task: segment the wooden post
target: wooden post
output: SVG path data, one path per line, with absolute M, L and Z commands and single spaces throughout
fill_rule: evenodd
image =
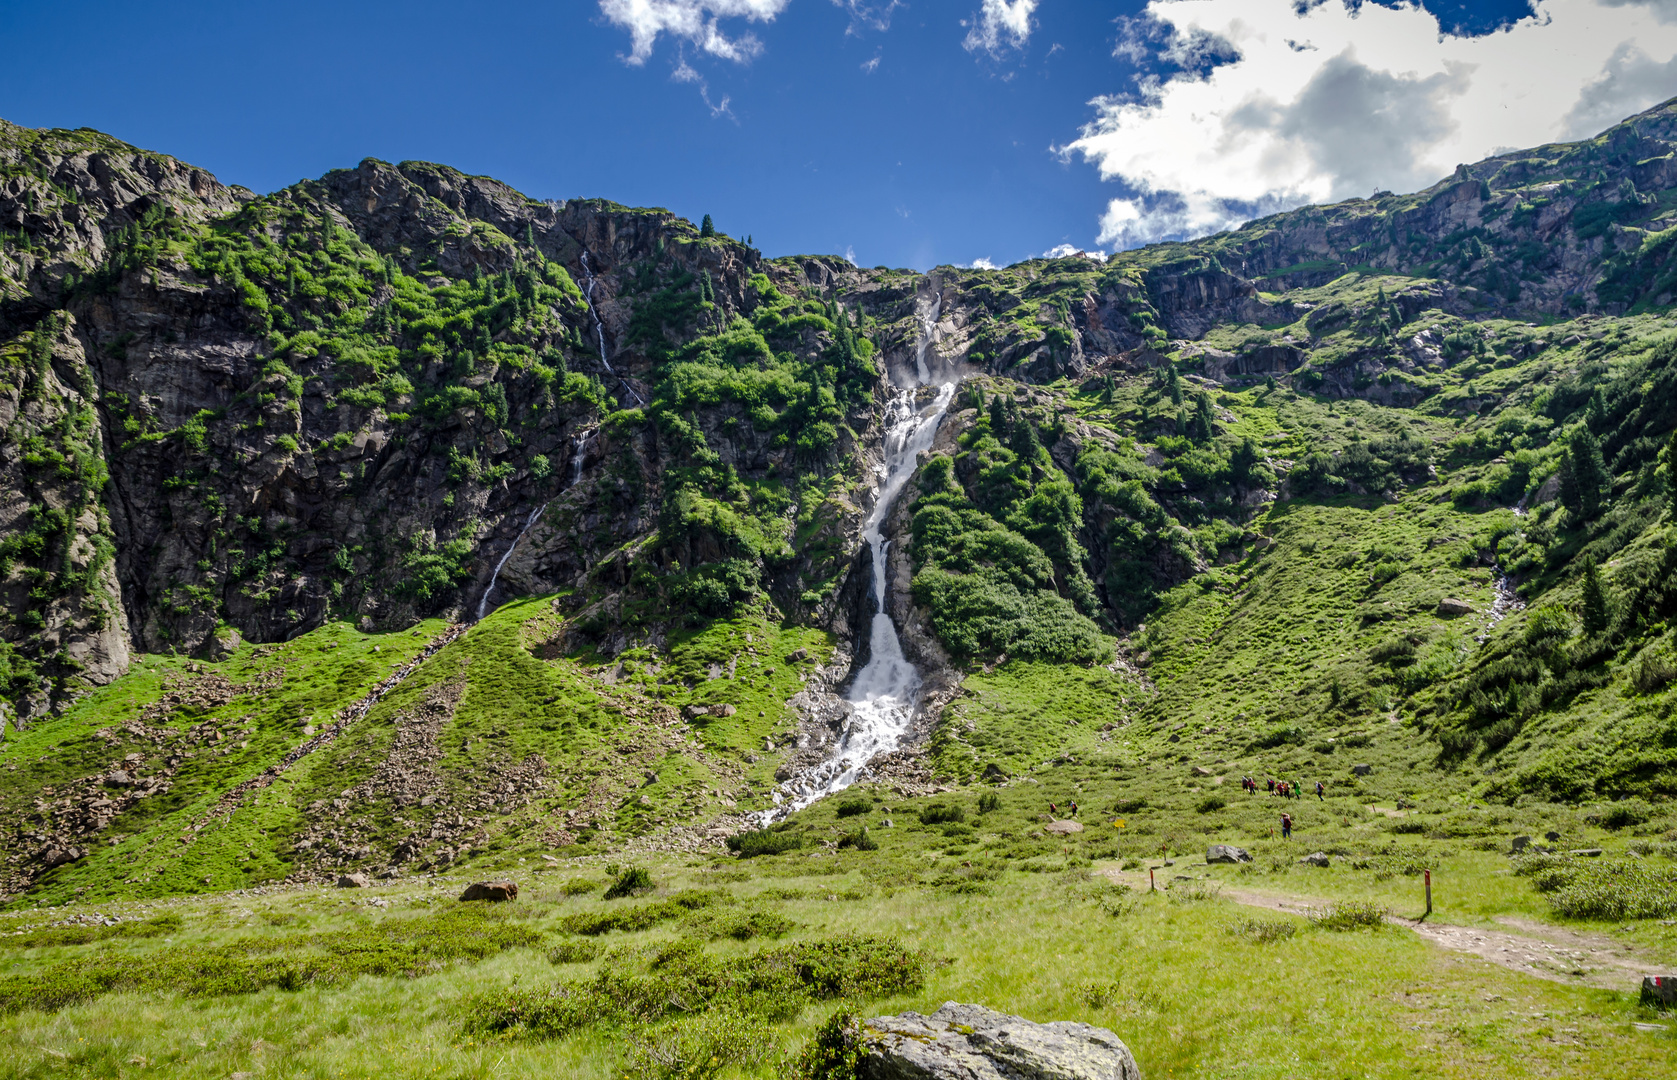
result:
M 1424 872 L 1425 876 L 1426 912 L 1429 916 L 1433 911 L 1431 876 L 1430 868 Z
M 1156 891 L 1156 883 L 1154 879 L 1154 868 L 1149 867 L 1149 871 L 1150 891 Z

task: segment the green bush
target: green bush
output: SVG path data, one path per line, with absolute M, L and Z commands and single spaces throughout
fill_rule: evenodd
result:
M 648 871 L 639 867 L 632 867 L 624 870 L 605 891 L 603 899 L 610 900 L 647 893 L 654 889 L 655 885 Z
M 919 818 L 922 824 L 931 825 L 946 823 L 958 823 L 966 821 L 965 809 L 958 805 L 934 803 L 925 807 L 920 811 Z
M 985 792 L 980 795 L 977 806 L 978 813 L 983 815 L 1000 809 L 1001 803 L 1000 796 L 993 792 Z
M 842 849 L 849 848 L 861 851 L 873 851 L 879 848 L 878 841 L 871 836 L 868 829 L 864 826 L 842 836 L 838 842 L 838 847 Z
M 842 818 L 866 814 L 871 812 L 873 808 L 872 800 L 862 797 L 844 799 L 836 806 L 836 816 Z
M 852 1009 L 846 1006 L 835 1011 L 818 1027 L 809 1040 L 793 1059 L 788 1069 L 791 1080 L 855 1080 L 860 1063 L 866 1052 L 863 1044 L 861 1021 Z
M 782 853 L 800 848 L 802 844 L 801 838 L 789 832 L 770 830 L 757 830 L 737 834 L 727 838 L 725 842 L 729 850 L 737 853 L 741 859 Z
M 1226 799 L 1219 795 L 1210 795 L 1198 801 L 1195 808 L 1198 813 L 1207 814 L 1225 808 L 1228 804 Z
M 1238 921 L 1229 927 L 1229 933 L 1247 938 L 1261 944 L 1289 939 L 1296 934 L 1298 924 L 1289 920 L 1249 917 Z
M 549 961 L 554 964 L 567 964 L 591 962 L 599 957 L 604 949 L 598 941 L 567 941 L 558 943 L 549 949 L 548 956 Z
M 733 1068 L 749 1069 L 764 1063 L 777 1047 L 774 1034 L 763 1019 L 727 1007 L 674 1021 L 643 1034 L 632 1034 L 625 1067 L 626 1075 L 660 1080 L 707 1080 Z
M 1326 908 L 1309 916 L 1310 923 L 1317 928 L 1332 931 L 1349 931 L 1367 929 L 1379 929 L 1385 926 L 1386 911 L 1378 905 L 1368 901 L 1342 900 L 1331 904 Z

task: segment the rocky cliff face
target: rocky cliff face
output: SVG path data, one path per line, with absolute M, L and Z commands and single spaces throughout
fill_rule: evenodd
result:
M 0 414 L 8 422 L 0 459 L 6 602 L 4 691 L 28 716 L 123 671 L 128 647 L 215 655 L 237 638 L 282 641 L 337 617 L 390 628 L 430 613 L 471 614 L 485 595 L 568 589 L 577 632 L 615 649 L 759 593 L 791 617 L 850 632 L 861 591 L 858 528 L 886 376 L 913 365 L 921 277 L 820 258 L 773 259 L 658 210 L 532 200 L 500 183 L 431 164 L 370 161 L 264 197 L 223 186 L 202 170 L 89 131 L 39 131 L 0 126 Z M 1395 330 L 1431 312 L 1465 325 L 1492 317 L 1626 310 L 1671 298 L 1669 214 L 1654 193 L 1671 186 L 1677 106 L 1663 106 L 1584 143 L 1506 155 L 1466 167 L 1434 189 L 1282 214 L 1208 240 L 1094 259 L 1036 260 L 1000 271 L 939 270 L 939 347 L 970 370 L 1037 384 L 1161 371 L 1169 362 L 1224 385 L 1277 379 L 1320 393 L 1413 407 L 1439 391 L 1437 374 L 1474 349 L 1434 328 L 1400 340 Z M 1310 303 L 1286 295 L 1359 266 L 1420 276 L 1366 299 Z M 1080 532 L 1097 583 L 1112 555 L 1098 524 Z M 1178 544 L 1166 562 L 1185 568 L 1208 556 Z

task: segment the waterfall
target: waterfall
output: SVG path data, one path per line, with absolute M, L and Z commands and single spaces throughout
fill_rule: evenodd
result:
M 618 379 L 623 388 L 638 406 L 645 403 L 627 381 L 617 374 L 607 358 L 607 349 L 603 329 L 603 323 L 594 305 L 593 297 L 596 281 L 590 266 L 587 249 L 583 249 L 580 258 L 581 265 L 585 275 L 586 285 L 584 294 L 586 304 L 595 326 L 600 360 L 606 371 Z
M 497 583 L 499 574 L 514 553 L 526 534 L 530 531 L 553 500 L 549 499 L 534 509 L 525 524 L 496 565 L 477 606 L 475 621 L 481 621 L 487 613 L 489 603 Z M 570 478 L 565 490 L 569 489 L 579 482 L 583 466 L 583 435 L 577 434 L 571 438 L 571 451 Z
M 887 406 L 884 462 L 877 472 L 880 480 L 875 504 L 862 534 L 870 549 L 872 564 L 871 596 L 875 607 L 870 628 L 870 657 L 849 691 L 850 715 L 832 757 L 782 786 L 791 801 L 785 809 L 798 809 L 859 780 L 871 758 L 895 749 L 910 732 L 919 697 L 920 675 L 904 654 L 895 626 L 886 611 L 888 541 L 882 531 L 899 494 L 917 468 L 919 454 L 931 447 L 938 427 L 953 398 L 958 380 L 952 373 L 939 384 L 933 402 L 924 409 L 916 408 L 916 387 L 932 383 L 925 355 L 932 341 L 941 298 L 934 293 L 918 312 L 920 328 L 915 371 Z
M 550 500 L 541 504 L 533 510 L 525 524 L 496 565 L 477 607 L 475 621 L 481 621 L 487 613 L 489 602 L 496 586 L 498 576 L 522 540 L 550 504 Z

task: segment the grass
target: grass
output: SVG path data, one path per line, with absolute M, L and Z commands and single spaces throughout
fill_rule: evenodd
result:
M 1243 909 L 1215 896 L 1183 906 L 1144 892 L 1117 915 L 1104 910 L 1112 892 L 1084 874 L 1004 872 L 993 895 L 957 894 L 925 885 L 926 859 L 882 853 L 831 856 L 782 876 L 716 884 L 710 863 L 654 865 L 668 895 L 695 888 L 718 890 L 801 924 L 782 946 L 727 940 L 705 946 L 666 924 L 612 937 L 605 947 L 549 957 L 556 945 L 517 945 L 412 977 L 378 975 L 228 996 L 122 991 L 49 1013 L 31 1010 L 0 1017 L 0 1067 L 9 1075 L 219 1075 L 257 1069 L 280 1076 L 436 1075 L 482 1077 L 507 1069 L 582 1078 L 642 1067 L 722 1032 L 742 1032 L 742 1045 L 769 1048 L 738 1063 L 739 1076 L 771 1076 L 773 1057 L 797 1051 L 833 1011 L 828 1001 L 851 994 L 867 1015 L 969 1000 L 1032 1018 L 1081 1020 L 1117 1030 L 1149 1076 L 1435 1075 L 1538 1076 L 1564 1066 L 1615 1076 L 1659 1074 L 1677 1060 L 1677 1041 L 1634 1030 L 1629 1021 L 1647 1016 L 1630 995 L 1543 982 L 1435 948 L 1408 933 L 1348 934 L 1309 930 L 1229 933 Z M 251 934 L 288 939 L 269 919 L 292 915 L 316 935 L 436 918 L 413 909 L 450 905 L 456 882 L 406 883 L 378 890 L 388 914 L 334 891 L 303 890 L 260 897 L 206 898 L 172 906 L 185 925 L 175 941 L 215 947 Z M 598 899 L 565 899 L 535 876 L 506 923 L 565 944 L 558 922 L 569 915 L 616 906 Z M 678 984 L 718 1004 L 673 1022 L 657 1019 Z M 616 1012 L 563 1013 L 558 987 L 598 996 Z M 778 996 L 766 1014 L 751 1005 L 755 984 L 806 986 L 790 1004 Z M 532 1004 L 570 1034 L 532 1030 Z M 167 952 L 172 947 L 144 939 L 123 947 Z M 895 945 L 927 959 L 906 969 Z M 1006 936 L 987 932 L 1002 919 L 1011 927 Z M 886 869 L 906 879 L 883 884 Z

